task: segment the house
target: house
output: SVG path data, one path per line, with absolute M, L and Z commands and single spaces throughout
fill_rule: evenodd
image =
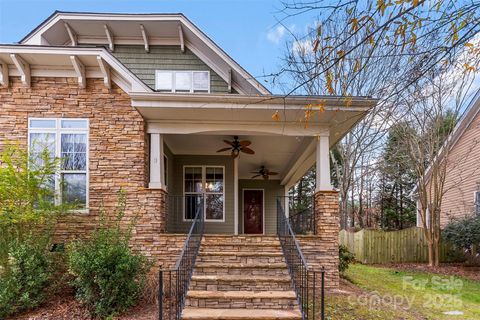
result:
M 152 258 L 157 268 L 173 267 L 179 256 L 189 228 L 199 211 L 204 222 L 205 237 L 201 249 L 218 246 L 223 255 L 214 256 L 224 266 L 224 256 L 238 244 L 250 248 L 244 253 L 251 262 L 265 248 L 284 265 L 284 258 L 277 239 L 277 217 L 289 216 L 287 191 L 310 168 L 316 164 L 315 219 L 317 234 L 298 238 L 310 267 L 325 268 L 327 289 L 338 287 L 338 196 L 330 184 L 329 149 L 338 141 L 376 104 L 376 100 L 365 97 L 342 97 L 320 96 L 286 96 L 272 94 L 182 14 L 123 14 L 60 12 L 56 11 L 17 44 L 0 44 L 0 106 L 0 146 L 15 140 L 35 153 L 40 145 L 65 160 L 58 172 L 54 187 L 60 196 L 55 201 L 74 201 L 82 207 L 61 220 L 57 228 L 58 242 L 83 236 L 95 227 L 101 209 L 110 210 L 116 206 L 119 190 L 125 190 L 127 199 L 125 221 L 138 217 L 131 246 Z M 307 127 L 302 122 L 305 106 L 321 104 L 326 108 L 322 113 L 310 119 Z M 224 309 L 231 308 L 234 299 L 250 299 L 239 295 L 222 297 Z M 206 293 L 201 290 L 192 306 L 212 305 L 202 300 Z M 263 277 L 265 287 L 276 281 Z M 278 302 L 292 297 L 275 296 Z M 246 303 L 243 308 L 260 306 Z M 278 111 L 279 121 L 271 116 Z
M 443 193 L 440 217 L 440 225 L 443 229 L 450 221 L 470 215 L 475 214 L 480 215 L 480 165 L 478 162 L 478 155 L 480 151 L 480 92 L 477 92 L 466 109 L 464 113 L 447 139 L 438 156 L 437 161 L 441 161 L 446 157 L 446 165 L 444 181 Z M 420 219 L 420 215 L 417 210 L 417 226 L 422 227 L 422 223 Z M 430 168 L 426 173 L 427 179 L 431 178 Z

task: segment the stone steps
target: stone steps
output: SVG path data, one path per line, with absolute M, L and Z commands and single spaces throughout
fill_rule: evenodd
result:
M 289 275 L 287 267 L 285 263 L 229 263 L 229 264 L 220 262 L 216 263 L 212 262 L 200 262 L 196 264 L 194 274 L 217 275 L 217 274 L 244 275 L 256 276 L 261 275 Z
M 250 252 L 252 251 L 244 252 L 216 251 L 212 251 L 208 250 L 203 252 L 198 256 L 197 261 L 203 263 L 203 262 L 210 263 L 208 262 L 214 263 L 220 261 L 223 263 L 238 263 L 242 264 L 251 263 L 284 263 L 285 261 L 284 257 L 282 252 Z
M 235 308 L 258 309 L 291 309 L 297 306 L 296 294 L 292 291 L 198 291 L 190 290 L 187 294 L 186 306 L 205 308 Z
M 289 276 L 259 276 L 227 275 L 194 275 L 192 278 L 191 287 L 197 290 L 215 290 L 219 291 L 240 290 L 261 290 L 282 291 L 291 290 L 291 280 Z
M 182 319 L 236 319 L 240 320 L 255 319 L 302 319 L 295 293 L 292 289 L 291 281 L 280 243 L 276 237 L 266 236 L 231 236 L 215 235 L 204 237 L 187 294 Z
M 237 309 L 218 309 L 196 308 L 186 308 L 182 315 L 182 319 L 187 320 L 243 320 L 255 319 L 262 320 L 302 320 L 301 313 L 297 310 L 261 309 L 263 310 Z

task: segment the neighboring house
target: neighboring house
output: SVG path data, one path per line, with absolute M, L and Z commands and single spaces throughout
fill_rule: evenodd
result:
M 480 164 L 478 160 L 480 153 L 480 93 L 476 93 L 463 115 L 448 138 L 438 157 L 437 161 L 444 160 L 445 155 L 447 155 L 446 163 L 447 167 L 445 172 L 444 187 L 444 195 L 442 201 L 440 220 L 441 229 L 443 228 L 453 219 L 461 218 L 473 214 L 480 214 Z M 419 213 L 417 211 L 417 226 L 422 227 Z M 429 177 L 430 170 L 427 170 L 427 177 Z M 449 150 L 444 149 L 448 144 Z
M 277 230 L 277 213 L 288 215 L 288 205 L 283 212 L 284 200 L 277 202 L 300 177 L 316 163 L 317 187 L 315 214 L 318 234 L 300 239 L 307 259 L 314 267 L 325 267 L 328 288 L 338 286 L 338 196 L 330 185 L 329 148 L 338 141 L 376 104 L 376 100 L 360 97 L 347 98 L 324 96 L 289 96 L 273 95 L 182 14 L 116 14 L 55 12 L 17 44 L 0 45 L 0 147 L 11 140 L 29 147 L 32 154 L 44 147 L 65 160 L 57 175 L 54 187 L 60 196 L 55 201 L 75 201 L 82 207 L 63 219 L 57 229 L 57 242 L 83 236 L 95 227 L 101 209 L 109 211 L 116 206 L 119 189 L 127 192 L 126 221 L 138 215 L 131 246 L 152 258 L 157 266 L 172 266 L 179 254 L 192 219 L 199 210 L 205 219 L 205 234 L 225 235 L 218 243 L 234 241 L 235 235 L 254 234 L 274 241 Z M 233 141 L 235 136 L 249 141 L 254 154 L 242 152 L 234 159 L 228 151 L 216 152 L 227 146 L 223 140 Z M 302 122 L 306 105 L 325 105 L 325 111 L 311 118 L 307 127 Z M 262 166 L 276 174 L 266 180 L 252 177 Z M 280 116 L 279 122 L 271 117 L 277 110 Z M 262 237 L 237 238 L 255 240 L 261 242 Z

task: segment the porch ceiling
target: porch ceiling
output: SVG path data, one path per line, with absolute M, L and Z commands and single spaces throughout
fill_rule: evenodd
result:
M 288 170 L 292 160 L 302 153 L 304 148 L 312 141 L 313 137 L 308 137 L 253 135 L 240 135 L 239 140 L 250 140 L 252 143 L 250 147 L 256 152 L 252 155 L 241 153 L 239 160 L 239 179 L 249 179 L 253 176 L 252 171 L 258 170 L 261 165 L 265 165 L 271 171 L 279 172 L 280 174 L 271 178 L 281 180 Z M 211 135 L 205 134 L 173 135 L 164 135 L 164 141 L 174 154 L 183 155 L 229 155 L 229 152 L 218 153 L 215 151 L 228 146 L 222 140 L 232 140 L 232 135 L 238 132 L 233 132 L 228 134 Z

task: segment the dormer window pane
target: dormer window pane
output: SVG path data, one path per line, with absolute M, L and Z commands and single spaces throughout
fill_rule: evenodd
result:
M 158 71 L 156 73 L 156 81 L 155 89 L 159 91 L 166 91 L 171 92 L 173 88 L 173 74 L 172 72 Z
M 202 71 L 200 72 L 193 72 L 193 87 L 194 91 L 201 91 L 208 92 L 209 86 L 209 75 L 208 71 Z
M 192 83 L 192 73 L 190 72 L 176 72 L 175 75 L 175 91 L 178 92 L 189 92 L 191 91 Z

